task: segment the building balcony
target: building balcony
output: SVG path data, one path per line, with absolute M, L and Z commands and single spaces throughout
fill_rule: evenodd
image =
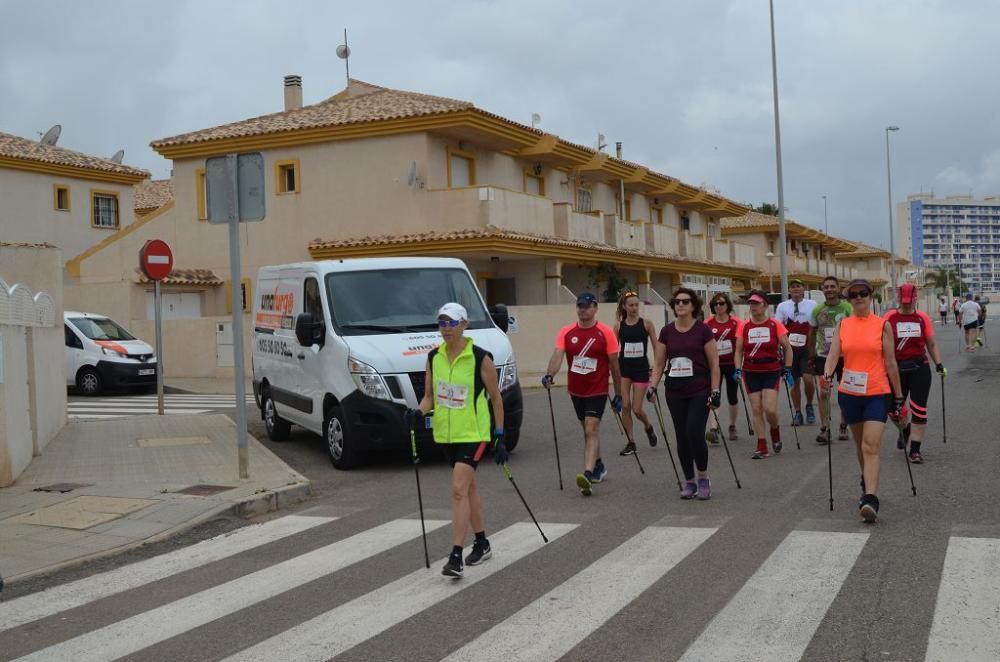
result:
M 554 236 L 563 239 L 585 241 L 597 243 L 606 243 L 605 238 L 605 225 L 602 218 L 598 214 L 576 212 L 570 203 L 553 203 L 552 207 Z
M 679 232 L 679 254 L 690 259 L 698 259 L 702 260 L 706 259 L 705 240 L 704 235 L 693 235 L 688 231 L 684 230 Z
M 676 228 L 671 226 L 656 224 L 645 224 L 646 246 L 646 250 L 654 253 L 666 255 L 680 255 L 678 232 Z
M 433 219 L 434 230 L 443 231 L 463 229 L 474 229 L 492 226 L 512 231 L 527 232 L 555 237 L 555 227 L 552 201 L 541 197 L 495 187 L 482 186 L 428 191 L 428 218 Z

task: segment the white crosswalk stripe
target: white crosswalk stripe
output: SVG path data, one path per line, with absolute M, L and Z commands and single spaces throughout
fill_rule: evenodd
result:
M 141 396 L 118 396 L 72 399 L 67 404 L 67 415 L 69 419 L 111 419 L 137 415 L 154 414 L 158 412 L 157 395 L 143 395 Z M 166 414 L 198 414 L 233 408 L 236 402 L 234 395 L 218 394 L 181 394 L 171 393 L 164 395 L 164 409 Z M 256 408 L 256 403 L 251 393 L 246 399 L 248 408 Z

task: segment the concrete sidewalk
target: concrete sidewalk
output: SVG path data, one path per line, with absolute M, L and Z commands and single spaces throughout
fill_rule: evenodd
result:
M 248 516 L 273 510 L 308 498 L 310 483 L 250 436 L 249 440 L 249 479 L 239 480 L 235 424 L 224 415 L 152 415 L 105 421 L 71 421 L 11 487 L 0 489 L 0 575 L 9 583 L 171 536 L 221 514 Z

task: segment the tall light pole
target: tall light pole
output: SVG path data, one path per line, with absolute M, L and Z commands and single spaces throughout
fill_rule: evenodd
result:
M 889 218 L 890 248 L 890 267 L 891 301 L 895 306 L 897 287 L 897 281 L 895 255 L 892 200 L 891 185 L 891 170 L 889 144 L 889 133 L 898 131 L 900 127 L 894 126 L 889 126 L 885 128 L 886 143 L 888 196 Z
M 824 230 L 825 234 L 829 235 L 828 225 L 827 204 L 827 195 L 823 195 L 824 209 Z
M 782 297 L 788 292 L 788 276 L 786 254 L 785 206 L 783 196 L 783 184 L 781 150 L 777 71 L 774 21 L 773 0 L 769 0 L 771 44 L 773 93 L 777 180 L 779 227 L 779 263 L 781 275 L 781 285 Z
M 769 251 L 765 256 L 768 260 L 769 266 L 769 276 L 770 282 L 769 291 L 772 292 L 774 291 L 773 284 L 773 258 L 775 257 L 774 253 Z

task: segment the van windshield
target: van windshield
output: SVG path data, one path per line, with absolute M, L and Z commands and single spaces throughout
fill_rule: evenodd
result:
M 106 340 L 119 341 L 134 340 L 135 338 L 124 329 L 112 320 L 108 318 L 70 318 L 70 322 L 82 333 L 88 338 L 94 340 Z
M 457 302 L 466 308 L 469 318 L 469 329 L 493 328 L 493 324 L 469 275 L 462 269 L 414 268 L 385 271 L 364 271 L 331 273 L 326 276 L 326 285 L 334 324 L 342 335 L 365 335 L 437 330 L 436 312 L 444 303 Z

